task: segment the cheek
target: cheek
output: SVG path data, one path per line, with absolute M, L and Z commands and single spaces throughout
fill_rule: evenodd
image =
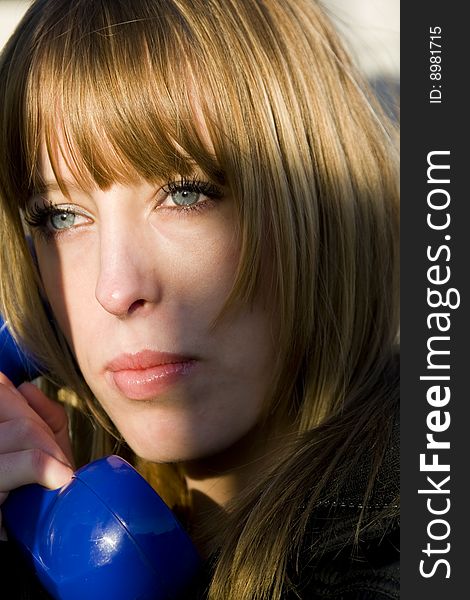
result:
M 228 218 L 219 220 L 216 227 L 211 223 L 178 225 L 174 222 L 160 223 L 158 231 L 147 232 L 144 244 L 136 244 L 133 250 L 131 264 L 123 266 L 123 272 L 130 269 L 139 269 L 154 288 L 161 289 L 160 299 L 153 309 L 176 327 L 177 320 L 188 325 L 189 320 L 198 320 L 207 325 L 216 317 L 232 288 L 238 263 L 239 246 L 232 223 Z M 101 275 L 100 266 L 106 268 L 100 257 L 100 243 L 95 233 L 84 233 L 68 239 L 37 244 L 37 253 L 44 289 L 58 324 L 71 345 L 78 351 L 83 344 L 88 345 L 87 337 L 102 333 L 103 328 L 111 327 L 117 321 L 98 301 L 95 294 L 98 281 Z M 137 285 L 135 301 L 139 299 L 139 289 Z
M 260 303 L 236 308 L 212 330 L 211 325 L 220 312 L 232 288 L 238 263 L 239 246 L 231 228 L 219 225 L 216 230 L 187 229 L 183 239 L 172 226 L 160 236 L 157 244 L 152 238 L 134 251 L 139 260 L 154 252 L 158 259 L 145 265 L 157 264 L 157 268 L 143 271 L 163 290 L 159 300 L 153 304 L 150 311 L 135 312 L 126 320 L 119 320 L 100 305 L 95 296 L 96 282 L 99 275 L 99 246 L 90 235 L 85 253 L 79 239 L 41 249 L 38 253 L 45 288 L 56 317 L 76 355 L 87 382 L 129 444 L 140 456 L 157 461 L 189 460 L 223 450 L 245 435 L 258 421 L 270 382 L 275 351 L 271 329 L 272 321 Z M 108 389 L 96 367 L 100 364 L 100 352 L 112 350 L 113 354 L 127 349 L 113 344 L 122 333 L 125 340 L 132 342 L 131 330 L 145 342 L 159 338 L 172 343 L 181 341 L 181 347 L 200 350 L 204 360 L 203 375 L 167 396 L 158 406 L 139 405 L 130 407 Z
M 72 339 L 72 331 L 77 328 L 74 325 L 75 321 L 86 322 L 85 317 L 90 308 L 90 288 L 93 278 L 93 254 L 89 252 L 74 252 L 69 250 L 64 252 L 53 242 L 37 247 L 38 263 L 45 294 L 60 328 L 70 343 Z
M 233 226 L 234 218 L 232 211 L 227 214 L 218 215 L 217 219 L 206 223 L 184 224 L 184 236 L 181 232 L 181 224 L 172 222 L 160 224 L 159 233 L 164 242 L 161 247 L 162 252 L 160 256 L 164 257 L 160 265 L 165 279 L 162 283 L 171 294 L 172 285 L 184 292 L 184 298 L 203 299 L 203 307 L 208 301 L 208 306 L 215 304 L 221 306 L 227 297 L 233 285 L 237 268 L 240 252 L 240 243 Z

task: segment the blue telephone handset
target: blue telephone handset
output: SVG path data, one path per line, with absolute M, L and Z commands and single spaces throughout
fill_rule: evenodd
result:
M 189 537 L 161 498 L 130 464 L 118 456 L 109 456 L 87 465 L 76 471 L 71 481 L 62 488 L 52 491 L 35 484 L 24 486 L 10 493 L 1 507 L 4 522 L 9 538 L 17 544 L 47 591 L 55 600 L 100 600 L 107 597 L 116 600 L 174 600 L 181 598 L 200 567 L 200 559 Z M 39 373 L 11 337 L 0 317 L 0 369 L 17 385 Z
M 13 339 L 0 314 L 0 371 L 6 374 L 16 387 L 24 381 L 30 381 L 40 374 L 39 368 L 24 352 Z

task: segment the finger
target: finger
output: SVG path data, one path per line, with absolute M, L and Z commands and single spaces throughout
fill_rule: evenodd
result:
M 0 383 L 12 388 L 14 391 L 16 388 L 12 382 L 7 376 L 6 374 L 1 371 L 0 372 Z
M 24 450 L 0 456 L 0 492 L 8 492 L 21 486 L 31 483 L 38 483 L 50 489 L 56 489 L 64 485 L 69 482 L 73 474 L 72 469 L 54 458 L 40 449 L 35 448 L 30 450 Z
M 54 439 L 54 435 L 51 429 L 47 424 L 29 405 L 26 399 L 16 388 L 12 389 L 9 385 L 0 382 L 0 422 L 5 422 L 12 419 L 28 417 L 36 421 L 40 427 Z
M 46 452 L 58 460 L 72 467 L 68 458 L 54 439 L 43 430 L 34 420 L 26 418 L 17 418 L 0 424 L 0 455 L 18 451 L 39 448 Z
M 41 418 L 50 428 L 55 435 L 68 427 L 68 420 L 64 409 L 62 405 L 52 400 L 47 396 L 37 387 L 31 383 L 24 383 L 19 386 L 18 390 L 26 400 L 28 404 Z
M 26 417 L 36 421 L 44 430 L 59 446 L 66 458 L 65 462 L 73 466 L 74 461 L 68 431 L 68 420 L 64 408 L 58 403 L 50 399 L 31 383 L 24 383 L 17 388 L 12 383 L 4 374 L 0 372 L 0 395 L 10 395 L 11 401 L 2 402 L 0 413 L 0 422 L 8 421 L 13 419 Z
M 0 371 L 0 384 L 6 387 L 10 392 L 19 397 L 21 397 L 20 393 L 12 382 L 4 373 Z
M 68 419 L 64 407 L 59 403 L 50 399 L 39 389 L 34 385 L 30 383 L 24 383 L 17 388 L 25 398 L 29 405 L 51 429 L 56 441 L 68 458 L 68 462 L 73 463 L 72 453 L 68 427 Z

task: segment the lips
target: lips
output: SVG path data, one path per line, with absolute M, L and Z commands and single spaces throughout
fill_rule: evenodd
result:
M 197 362 L 195 358 L 177 354 L 145 350 L 135 354 L 124 354 L 117 357 L 106 365 L 106 375 L 119 390 L 123 394 L 128 398 L 138 400 L 148 400 L 156 397 L 163 393 L 170 387 L 189 375 L 193 370 Z

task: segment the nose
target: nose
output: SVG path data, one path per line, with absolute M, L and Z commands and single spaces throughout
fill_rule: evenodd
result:
M 155 244 L 147 243 L 139 232 L 123 228 L 119 231 L 103 232 L 100 239 L 100 257 L 99 272 L 96 285 L 95 296 L 99 303 L 107 312 L 120 318 L 125 318 L 137 310 L 141 311 L 150 306 L 160 301 L 161 293 L 161 283 L 156 269 L 157 265 Z

